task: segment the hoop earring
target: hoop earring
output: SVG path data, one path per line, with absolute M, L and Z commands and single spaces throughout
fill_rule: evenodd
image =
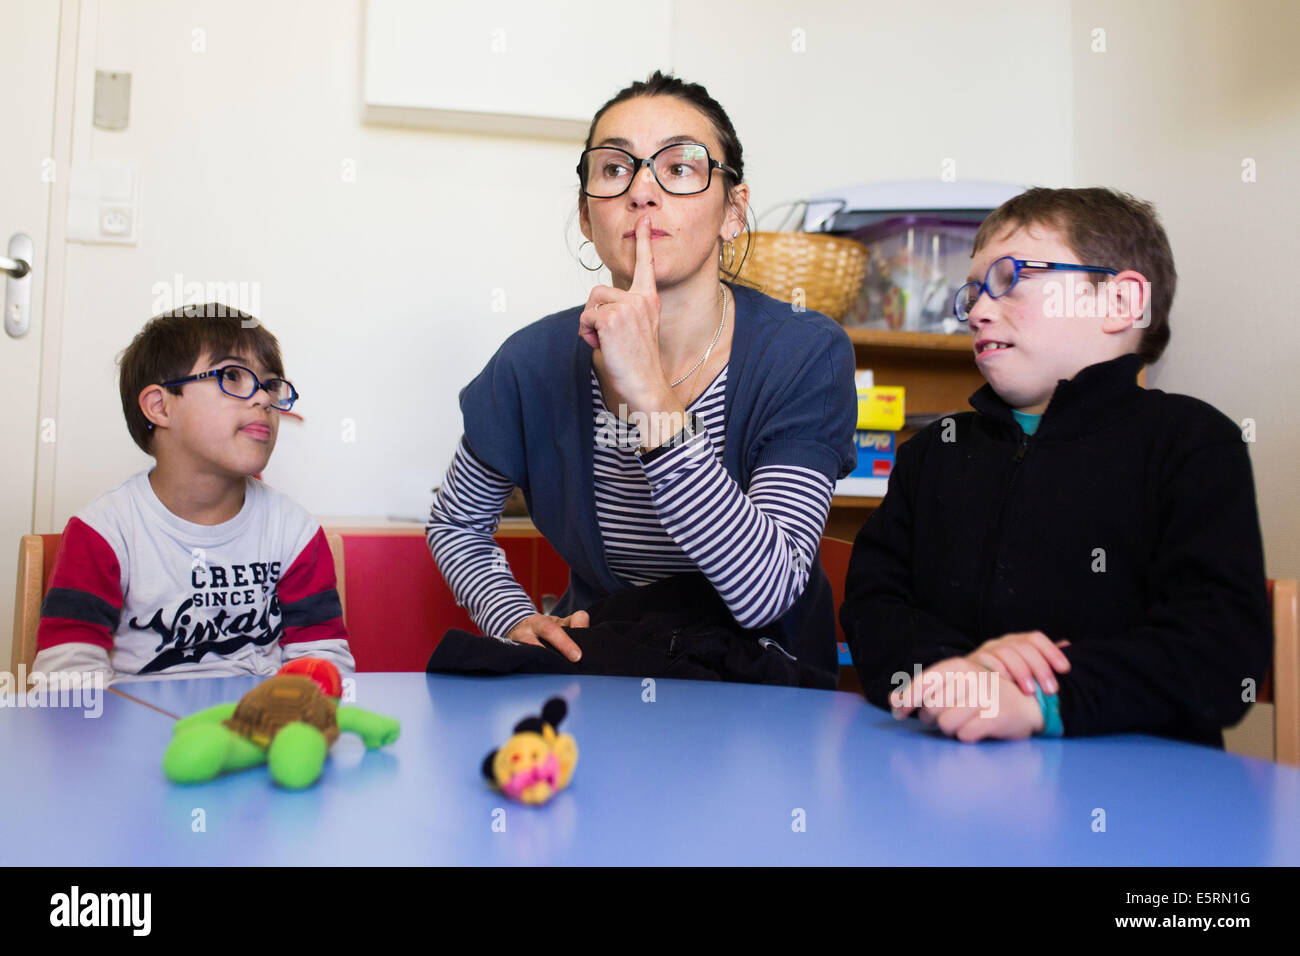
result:
M 597 257 L 597 263 L 594 267 L 589 265 L 582 259 L 583 247 L 591 245 L 594 249 L 594 244 L 589 240 L 584 240 L 578 248 L 578 260 L 580 265 L 589 272 L 597 272 L 604 268 L 604 263 Z
M 734 242 L 728 241 L 723 243 L 719 256 L 720 265 L 723 271 L 729 272 L 732 268 L 734 264 L 736 255 Z M 728 257 L 724 261 L 724 256 Z

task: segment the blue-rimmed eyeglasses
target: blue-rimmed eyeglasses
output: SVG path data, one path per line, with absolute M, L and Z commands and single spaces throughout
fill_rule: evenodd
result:
M 681 196 L 702 193 L 710 187 L 713 169 L 719 169 L 738 178 L 735 170 L 711 158 L 706 146 L 698 143 L 674 143 L 662 148 L 647 158 L 640 158 L 620 148 L 604 146 L 585 150 L 581 155 L 577 170 L 583 192 L 591 198 L 615 198 L 626 193 L 643 166 L 649 166 L 659 185 L 669 194 Z
M 1063 271 L 1077 271 L 1113 275 L 1117 275 L 1119 271 L 1107 267 L 1018 259 L 1008 255 L 994 261 L 987 270 L 984 282 L 969 281 L 958 289 L 953 301 L 953 312 L 960 321 L 966 322 L 980 295 L 986 291 L 991 298 L 997 299 L 1007 294 L 1019 280 L 1023 269 Z
M 273 377 L 261 382 L 249 368 L 234 364 L 224 366 L 202 373 L 166 382 L 160 383 L 162 387 L 173 387 L 210 378 L 214 379 L 225 394 L 240 399 L 250 399 L 260 389 L 267 392 L 272 407 L 284 411 L 290 410 L 299 396 L 292 384 L 283 378 Z

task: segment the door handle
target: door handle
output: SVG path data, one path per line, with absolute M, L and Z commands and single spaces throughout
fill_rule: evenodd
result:
M 5 273 L 4 327 L 7 334 L 13 338 L 23 337 L 30 328 L 31 274 L 31 263 L 33 259 L 33 244 L 30 236 L 19 232 L 10 237 L 6 256 L 0 256 L 0 272 Z

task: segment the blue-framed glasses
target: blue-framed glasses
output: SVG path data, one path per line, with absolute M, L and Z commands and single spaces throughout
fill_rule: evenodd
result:
M 259 389 L 266 391 L 272 407 L 284 411 L 290 410 L 299 396 L 293 385 L 283 378 L 275 377 L 262 381 L 247 367 L 231 364 L 202 373 L 166 382 L 160 383 L 161 387 L 173 387 L 210 378 L 214 379 L 225 394 L 240 399 L 252 398 Z
M 984 282 L 969 281 L 958 289 L 953 301 L 953 311 L 958 320 L 966 322 L 981 294 L 986 292 L 995 300 L 1009 293 L 1019 280 L 1023 269 L 1062 271 L 1077 271 L 1113 275 L 1117 275 L 1119 271 L 1107 267 L 1018 259 L 1008 255 L 994 261 L 987 270 Z
M 618 147 L 596 147 L 583 151 L 577 169 L 583 193 L 592 198 L 615 198 L 627 192 L 643 166 L 649 166 L 656 180 L 666 193 L 681 196 L 699 194 L 710 188 L 713 169 L 720 169 L 738 179 L 735 170 L 712 158 L 704 144 L 688 143 L 668 144 L 647 158 L 640 158 Z

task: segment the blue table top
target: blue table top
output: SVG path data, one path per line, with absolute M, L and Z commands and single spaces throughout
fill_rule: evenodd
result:
M 302 793 L 278 789 L 262 766 L 194 787 L 170 784 L 160 770 L 174 721 L 158 711 L 110 693 L 97 720 L 68 709 L 0 709 L 0 755 L 8 772 L 0 797 L 0 865 L 522 864 L 1215 865 L 1300 864 L 1300 771 L 1201 747 L 1139 736 L 966 745 L 931 734 L 914 721 L 897 722 L 850 693 L 659 679 L 648 703 L 638 679 L 549 676 L 491 678 L 372 673 L 356 675 L 357 705 L 401 720 L 401 739 L 371 753 L 351 734 L 338 739 L 319 783 Z M 541 809 L 514 804 L 489 788 L 479 774 L 483 756 L 507 738 L 514 724 L 557 693 L 570 700 L 570 712 L 561 729 L 576 736 L 581 754 L 572 786 Z M 237 697 L 257 683 L 252 677 L 129 683 L 120 689 L 180 716 Z M 492 829 L 496 809 L 504 809 L 505 832 Z M 1104 810 L 1105 832 L 1093 828 Z M 198 809 L 206 829 L 195 832 Z

